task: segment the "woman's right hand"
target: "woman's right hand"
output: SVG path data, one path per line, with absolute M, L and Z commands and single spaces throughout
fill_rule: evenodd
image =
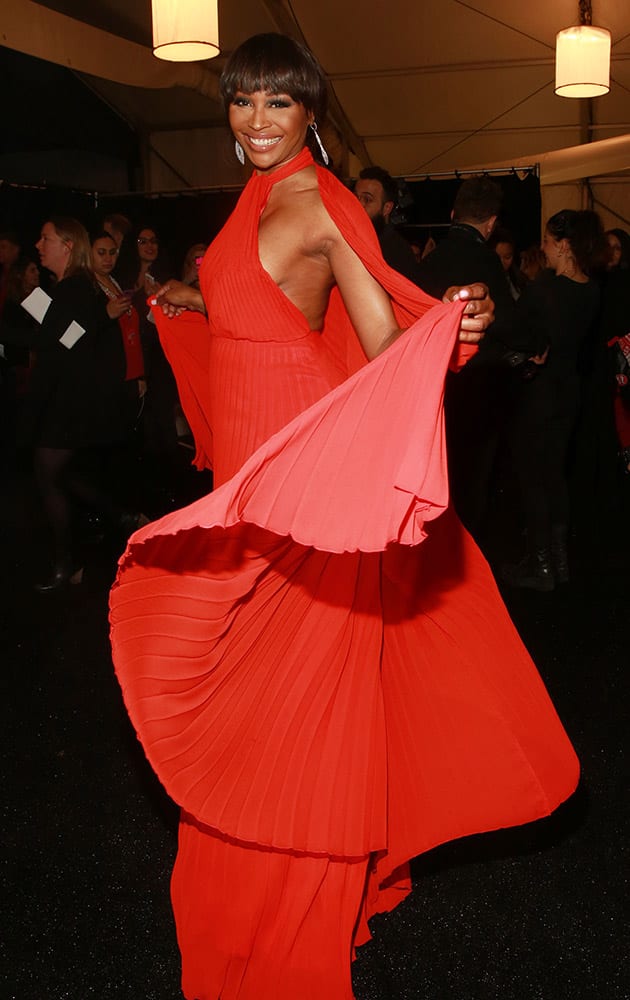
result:
M 106 308 L 110 319 L 116 320 L 120 318 L 125 312 L 129 312 L 131 307 L 131 298 L 127 295 L 123 295 L 108 301 Z
M 163 285 L 151 296 L 150 304 L 160 306 L 165 316 L 172 318 L 176 317 L 186 310 L 197 311 L 205 314 L 205 305 L 200 291 L 178 280 L 169 280 Z

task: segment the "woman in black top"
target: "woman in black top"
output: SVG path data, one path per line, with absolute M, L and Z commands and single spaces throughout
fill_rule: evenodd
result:
M 567 468 L 569 446 L 579 413 L 581 378 L 581 357 L 598 317 L 600 291 L 593 275 L 604 254 L 603 232 L 600 219 L 595 212 L 564 210 L 549 218 L 542 243 L 548 267 L 524 292 L 518 304 L 519 322 L 528 332 L 531 353 L 539 363 L 536 377 L 516 385 L 509 437 L 515 474 L 519 486 L 528 543 L 528 554 L 519 565 L 504 568 L 503 577 L 509 584 L 544 591 L 553 590 L 556 583 L 568 582 L 567 540 L 569 521 L 569 502 Z
M 93 449 L 111 445 L 119 440 L 124 432 L 121 401 L 125 364 L 124 352 L 116 319 L 108 314 L 106 302 L 96 284 L 90 266 L 90 242 L 84 227 L 72 218 L 52 218 L 43 225 L 37 247 L 42 264 L 58 279 L 43 319 L 22 429 L 22 442 L 35 447 L 35 473 L 54 543 L 54 565 L 51 577 L 37 587 L 41 591 L 55 590 L 69 582 L 79 582 L 72 542 L 72 501 L 76 499 L 118 520 L 120 515 L 111 500 L 85 472 L 86 458 Z

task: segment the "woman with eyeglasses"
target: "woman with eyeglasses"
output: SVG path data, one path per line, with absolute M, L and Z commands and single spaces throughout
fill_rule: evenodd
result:
M 144 361 L 140 336 L 139 317 L 129 292 L 125 293 L 113 275 L 119 251 L 115 239 L 108 232 L 104 231 L 91 238 L 91 264 L 98 285 L 106 300 L 106 308 L 110 318 L 117 321 L 120 328 L 126 363 L 125 380 L 130 406 L 130 412 L 135 418 L 139 411 L 139 402 L 144 397 L 146 390 L 146 382 L 144 378 Z
M 114 275 L 121 287 L 129 294 L 143 293 L 145 298 L 155 290 L 156 286 L 168 277 L 168 268 L 165 264 L 159 235 L 151 225 L 139 225 L 125 236 L 120 245 Z
M 146 295 L 150 294 L 157 279 L 151 270 L 156 265 L 159 254 L 159 239 L 155 231 L 147 227 L 140 229 L 136 240 L 139 263 L 139 269 L 136 281 L 136 290 L 144 288 Z
M 119 261 L 113 276 L 130 299 L 138 315 L 146 385 L 142 418 L 142 445 L 145 461 L 145 484 L 147 491 L 147 502 L 156 515 L 172 507 L 182 473 L 182 455 L 179 446 L 176 420 L 179 408 L 179 399 L 174 375 L 167 361 L 146 299 L 169 275 L 165 264 L 161 241 L 155 228 L 149 225 L 140 225 L 124 240 L 120 250 Z

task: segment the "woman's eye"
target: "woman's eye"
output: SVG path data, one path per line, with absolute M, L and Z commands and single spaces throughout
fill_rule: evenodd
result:
M 235 97 L 232 102 L 234 106 L 239 107 L 244 107 L 248 106 L 249 102 L 247 98 L 241 97 Z
M 270 107 L 275 108 L 287 108 L 291 105 L 288 101 L 281 99 L 275 99 L 270 102 Z

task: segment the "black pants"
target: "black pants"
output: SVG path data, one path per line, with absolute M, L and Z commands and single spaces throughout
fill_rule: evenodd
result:
M 77 449 L 40 446 L 36 448 L 34 458 L 34 471 L 45 514 L 52 535 L 55 564 L 69 563 L 76 554 L 73 550 L 73 515 L 77 504 L 102 514 L 112 525 L 120 520 L 123 511 L 111 490 L 107 488 L 108 472 L 112 465 L 112 452 L 111 448 L 93 449 Z
M 568 479 L 568 456 L 579 408 L 579 380 L 577 376 L 565 377 L 543 372 L 538 378 L 519 387 L 515 400 L 508 436 L 513 470 L 519 490 L 522 511 L 530 545 L 534 549 L 548 548 L 550 544 L 552 525 L 569 525 L 570 513 Z
M 445 399 L 446 431 L 450 490 L 455 508 L 464 525 L 477 542 L 481 542 L 490 502 L 494 467 L 502 428 L 505 420 L 507 373 L 499 369 L 481 366 L 477 368 L 466 368 L 457 374 L 449 373 L 446 380 Z

